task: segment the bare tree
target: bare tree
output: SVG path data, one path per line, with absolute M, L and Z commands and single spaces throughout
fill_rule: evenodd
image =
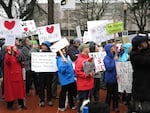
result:
M 136 24 L 139 29 L 139 32 L 144 32 L 145 30 L 146 24 L 147 26 L 148 19 L 150 19 L 150 0 L 132 0 L 132 3 L 125 2 L 128 4 L 128 7 L 130 11 L 127 16 L 129 17 L 130 21 L 134 24 Z
M 102 0 L 101 4 L 99 1 L 100 0 L 81 0 L 80 8 L 78 10 L 76 15 L 79 17 L 77 17 L 78 21 L 77 19 L 78 22 L 77 22 L 84 30 L 87 29 L 87 21 L 94 20 L 98 20 L 102 17 L 105 12 L 105 10 L 106 10 L 110 0 Z
M 2 6 L 8 17 L 9 18 L 15 18 L 15 15 L 13 15 L 13 10 L 17 10 L 16 11 L 18 18 L 20 18 L 24 20 L 28 19 L 33 13 L 34 8 L 36 4 L 36 0 L 29 0 L 31 1 L 27 0 L 0 0 L 0 5 Z

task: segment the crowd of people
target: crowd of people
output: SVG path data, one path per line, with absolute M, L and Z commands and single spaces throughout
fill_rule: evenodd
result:
M 24 102 L 25 97 L 30 95 L 30 90 L 32 86 L 32 83 L 34 83 L 35 91 L 39 98 L 39 106 L 43 108 L 47 102 L 47 106 L 53 106 L 53 102 L 52 98 L 57 96 L 57 86 L 59 82 L 61 88 L 60 90 L 58 104 L 58 110 L 62 111 L 66 111 L 66 99 L 68 98 L 69 107 L 74 110 L 77 110 L 77 113 L 83 113 L 81 107 L 84 101 L 88 99 L 95 102 L 100 102 L 100 87 L 101 77 L 104 73 L 105 76 L 104 81 L 106 85 L 107 92 L 106 97 L 104 104 L 107 104 L 110 108 L 112 99 L 112 107 L 114 112 L 119 112 L 119 98 L 126 104 L 128 108 L 127 113 L 131 113 L 134 111 L 138 113 L 145 110 L 144 107 L 143 106 L 150 106 L 150 89 L 149 91 L 150 83 L 149 71 L 150 65 L 150 52 L 149 37 L 137 35 L 132 39 L 132 43 L 126 43 L 121 46 L 118 51 L 117 45 L 113 43 L 106 43 L 103 49 L 106 53 L 106 55 L 103 61 L 106 69 L 105 72 L 103 71 L 96 72 L 93 58 L 89 56 L 89 52 L 100 52 L 99 45 L 92 41 L 84 43 L 78 38 L 74 39 L 70 45 L 63 48 L 58 52 L 57 51 L 56 62 L 58 70 L 57 72 L 34 72 L 31 68 L 31 52 L 52 52 L 50 46 L 53 44 L 48 41 L 41 42 L 41 45 L 32 43 L 29 37 L 21 39 L 16 39 L 15 46 L 9 46 L 5 47 L 4 42 L 1 42 L 0 61 L 0 73 L 3 78 L 3 81 L 1 85 L 2 95 L 6 101 L 8 110 L 14 110 L 13 104 L 17 99 L 19 108 L 26 110 L 28 105 L 27 106 Z M 123 62 L 130 61 L 133 68 L 133 75 L 132 94 L 127 93 L 125 92 L 121 94 L 118 91 L 117 75 L 116 66 L 116 61 Z M 25 79 L 22 72 L 25 68 Z M 142 107 L 138 107 L 141 105 Z M 146 110 L 150 110 L 147 108 Z

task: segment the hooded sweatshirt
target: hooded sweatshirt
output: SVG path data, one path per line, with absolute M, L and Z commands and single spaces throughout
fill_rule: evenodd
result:
M 112 46 L 113 48 L 113 45 L 111 44 L 107 44 L 105 47 L 106 55 L 104 59 L 104 64 L 106 69 L 105 76 L 105 82 L 108 83 L 116 83 L 117 82 L 116 75 L 117 75 L 116 71 L 116 67 L 115 63 L 114 56 L 111 52 L 110 50 Z
M 124 53 L 120 56 L 118 61 L 123 62 L 130 60 L 129 59 L 129 48 L 131 47 L 131 43 L 126 43 L 123 45 Z

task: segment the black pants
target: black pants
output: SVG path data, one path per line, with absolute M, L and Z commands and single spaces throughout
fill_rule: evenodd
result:
M 24 107 L 24 103 L 23 99 L 18 99 L 18 102 L 19 106 Z M 13 106 L 14 101 L 9 101 L 11 102 L 7 102 L 7 108 L 12 108 Z
M 107 88 L 107 94 L 105 102 L 110 106 L 111 102 L 111 98 L 113 101 L 113 109 L 115 109 L 119 107 L 118 104 L 118 84 L 116 83 L 108 83 L 106 84 Z
M 45 101 L 45 87 L 47 90 L 47 101 L 51 101 L 52 97 L 52 81 L 54 74 L 53 73 L 45 72 L 41 72 L 43 73 L 39 73 L 39 94 L 40 102 L 44 101 L 43 102 Z
M 99 101 L 99 97 L 100 83 L 100 78 L 94 78 L 94 87 L 93 91 L 94 101 Z
M 34 82 L 35 90 L 36 90 L 36 94 L 38 94 L 39 90 L 39 85 L 38 76 L 36 72 L 30 71 L 26 71 L 26 93 L 29 93 L 32 83 Z
M 76 82 L 66 85 L 62 86 L 61 89 L 59 97 L 59 108 L 65 108 L 66 95 L 68 91 L 68 103 L 69 101 L 70 108 L 74 107 L 74 99 L 73 98 L 74 94 L 73 96 L 74 90 L 75 89 L 76 91 L 75 87 L 76 89 Z
M 57 72 L 55 72 L 52 80 L 52 95 L 53 97 L 57 97 L 57 89 L 58 81 L 58 77 Z
M 80 91 L 78 91 L 78 104 L 77 109 L 78 113 L 81 113 L 80 107 L 82 106 L 84 100 L 88 99 L 89 97 L 90 101 L 93 95 L 92 94 L 93 90 L 92 92 L 93 89 L 90 90 Z

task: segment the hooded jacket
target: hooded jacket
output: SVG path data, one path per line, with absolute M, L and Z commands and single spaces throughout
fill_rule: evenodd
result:
M 104 59 L 104 64 L 106 69 L 105 76 L 105 82 L 108 83 L 116 83 L 117 82 L 116 75 L 117 75 L 116 71 L 116 67 L 115 63 L 114 56 L 111 52 L 110 50 L 112 46 L 113 48 L 113 45 L 111 44 L 107 44 L 105 47 L 106 55 Z
M 126 43 L 124 44 L 123 45 L 124 53 L 119 57 L 118 61 L 123 62 L 130 60 L 129 59 L 129 50 L 131 46 L 131 43 Z
M 74 80 L 75 76 L 74 70 L 72 64 L 72 62 L 70 60 L 66 60 L 68 61 L 64 63 L 64 62 L 61 56 L 57 56 L 56 58 L 57 62 L 58 72 L 59 81 L 61 86 L 67 85 L 71 83 L 75 82 L 75 78 Z M 67 57 L 65 58 L 67 59 Z
M 88 60 L 89 59 L 89 55 L 87 55 L 79 54 L 79 55 L 76 61 L 75 62 L 75 71 L 77 78 L 77 82 L 76 80 L 77 84 L 77 90 L 80 91 L 91 90 L 94 86 L 94 78 L 90 76 L 87 76 L 83 70 L 83 62 Z

